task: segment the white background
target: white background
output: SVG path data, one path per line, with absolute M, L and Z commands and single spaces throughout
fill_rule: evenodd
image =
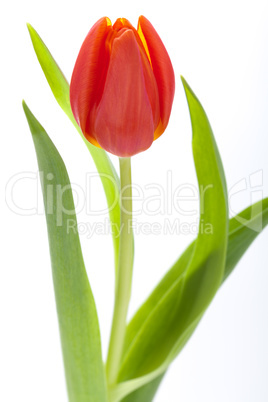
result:
M 172 60 L 176 76 L 176 94 L 169 126 L 165 133 L 148 151 L 133 158 L 133 182 L 142 186 L 156 182 L 165 188 L 167 172 L 171 170 L 174 188 L 185 183 L 197 186 L 191 151 L 191 131 L 186 101 L 179 75 L 183 74 L 200 99 L 210 119 L 224 164 L 229 188 L 259 171 L 263 171 L 263 183 L 252 192 L 249 188 L 233 197 L 231 204 L 233 210 L 237 212 L 268 193 L 267 131 L 268 123 L 268 16 L 267 1 L 198 1 L 113 1 L 26 1 L 5 2 L 1 12 L 1 164 L 2 190 L 11 177 L 21 172 L 37 172 L 37 164 L 31 137 L 21 106 L 22 97 L 46 129 L 63 157 L 72 182 L 84 188 L 86 172 L 94 172 L 95 168 L 87 149 L 53 98 L 33 51 L 25 23 L 29 22 L 36 28 L 69 80 L 81 43 L 93 23 L 106 14 L 113 22 L 118 17 L 126 17 L 135 25 L 140 14 L 144 14 L 154 25 L 164 42 Z M 268 230 L 266 229 L 242 259 L 233 274 L 219 291 L 194 335 L 171 368 L 155 398 L 155 402 L 216 402 L 264 402 L 268 400 L 268 337 L 267 250 Z M 0 291 L 1 305 L 0 360 L 1 378 L 0 401 L 67 402 L 54 299 L 44 214 L 28 216 L 18 215 L 5 203 L 2 191 L 2 239 Z M 139 234 L 136 238 L 136 252 L 132 299 L 130 309 L 131 315 L 169 267 L 193 238 L 194 234 L 153 235 Z M 113 266 L 112 243 L 109 235 L 95 235 L 89 240 L 82 234 L 81 239 L 84 256 L 100 317 L 104 354 L 106 354 L 113 302 Z M 13 194 L 15 202 L 22 208 L 34 208 L 36 203 L 37 181 L 27 179 L 17 184 Z M 105 198 L 100 184 L 96 181 L 92 187 L 94 206 L 105 205 Z M 78 215 L 79 223 L 103 221 L 107 216 L 91 217 L 82 211 Z M 141 222 L 163 222 L 168 216 L 158 215 L 150 218 L 144 213 L 136 218 Z M 196 221 L 197 215 L 183 217 L 173 210 L 172 218 L 179 218 L 184 222 Z M 198 205 L 190 200 L 185 209 L 190 210 Z

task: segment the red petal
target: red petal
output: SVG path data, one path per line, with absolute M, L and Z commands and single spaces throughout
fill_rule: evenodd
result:
M 153 114 L 154 124 L 154 131 L 156 130 L 159 124 L 160 118 L 160 112 L 159 99 L 158 88 L 156 80 L 149 60 L 147 55 L 142 46 L 141 53 L 141 59 L 143 68 L 143 72 L 145 83 L 146 91 L 151 105 L 151 109 Z
M 140 16 L 138 24 L 138 32 L 143 43 L 145 39 L 154 73 L 158 87 L 160 106 L 160 116 L 161 120 L 155 132 L 155 139 L 159 137 L 164 131 L 168 123 L 171 111 L 175 88 L 175 80 L 173 68 L 168 54 L 158 34 L 152 25 L 144 16 Z
M 135 29 L 129 21 L 125 18 L 118 18 L 114 24 L 113 23 L 113 28 L 114 30 L 118 30 L 124 27 L 129 28 L 135 30 Z
M 154 125 L 152 111 L 146 90 L 140 51 L 133 31 L 129 29 L 113 41 L 111 56 L 102 98 L 96 111 L 95 130 L 95 137 L 102 148 L 116 155 L 124 157 L 131 156 L 148 148 L 153 143 Z
M 135 38 L 139 46 L 141 54 L 141 59 L 142 63 L 145 82 L 146 91 L 150 101 L 154 119 L 154 124 L 155 130 L 159 124 L 160 118 L 159 99 L 157 83 L 153 72 L 150 58 L 148 50 L 145 41 L 143 42 L 140 37 L 137 31 L 126 18 L 118 18 L 114 24 L 113 27 L 114 30 L 118 31 L 117 35 L 120 36 L 128 28 L 132 30 L 135 36 Z
M 95 145 L 98 145 L 88 124 L 89 114 L 92 110 L 94 105 L 101 97 L 109 62 L 109 54 L 105 46 L 105 40 L 109 31 L 111 30 L 111 25 L 109 20 L 104 17 L 95 23 L 89 32 L 81 47 L 73 72 L 70 87 L 70 100 L 73 113 L 76 120 L 85 136 Z

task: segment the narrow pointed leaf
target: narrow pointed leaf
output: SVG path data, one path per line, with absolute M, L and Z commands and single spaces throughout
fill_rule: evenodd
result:
M 196 324 L 214 296 L 222 280 L 224 272 L 227 243 L 228 223 L 227 194 L 224 174 L 220 158 L 209 122 L 201 105 L 189 87 L 184 80 L 184 85 L 190 111 L 193 130 L 193 152 L 199 187 L 208 188 L 205 198 L 201 197 L 200 206 L 201 212 L 199 234 L 192 253 L 188 251 L 187 266 L 176 279 L 163 297 L 159 298 L 139 328 L 135 327 L 134 336 L 131 328 L 127 337 L 125 351 L 120 372 L 119 380 L 124 381 L 146 375 L 149 381 L 153 371 L 159 375 L 163 372 L 162 364 L 166 370 L 170 357 L 179 346 L 184 345 L 189 333 Z
M 36 151 L 41 180 L 46 216 L 54 286 L 60 331 L 66 378 L 69 398 L 69 402 L 107 402 L 107 391 L 101 349 L 100 333 L 97 314 L 94 300 L 85 268 L 78 234 L 76 217 L 72 193 L 68 175 L 63 161 L 56 148 L 43 128 L 35 118 L 25 103 L 22 104 L 32 135 Z
M 75 121 L 72 112 L 70 105 L 69 94 L 69 86 L 68 82 L 46 46 L 38 34 L 33 27 L 29 24 L 27 24 L 28 29 L 37 58 L 44 73 L 48 83 L 53 93 L 55 98 L 60 106 L 72 121 Z
M 29 24 L 27 24 L 34 49 L 39 62 L 44 74 L 57 102 L 76 128 L 84 142 L 90 152 L 100 176 L 104 189 L 108 206 L 113 238 L 115 257 L 115 267 L 117 267 L 119 244 L 119 238 L 118 234 L 120 227 L 119 191 L 119 178 L 109 157 L 105 151 L 90 144 L 83 135 L 73 116 L 70 104 L 69 95 L 69 85 L 67 81 L 59 67 L 41 38 L 33 27 Z
M 236 216 L 229 221 L 229 229 L 227 255 L 224 274 L 222 284 L 232 272 L 241 258 L 255 239 L 268 224 L 268 198 L 265 198 L 242 211 Z M 132 336 L 138 328 L 142 326 L 145 319 L 154 307 L 157 299 L 160 299 L 172 286 L 177 277 L 187 268 L 187 260 L 194 249 L 194 241 L 176 262 L 170 270 L 164 277 L 146 301 L 140 308 L 128 325 L 128 331 Z M 137 379 L 128 381 L 118 385 L 113 394 L 115 401 L 120 400 L 127 395 L 123 400 L 125 402 L 151 402 L 163 377 L 165 370 L 165 365 L 162 365 L 162 373 L 159 377 L 159 370 L 151 373 L 151 381 L 147 383 L 148 377 L 143 376 Z M 176 357 L 179 352 L 177 350 L 172 359 Z M 195 326 L 189 336 L 194 332 Z M 136 391 L 131 393 L 132 389 Z
M 223 279 L 224 280 L 229 276 L 243 255 L 254 240 L 268 224 L 268 198 L 266 198 L 249 207 L 242 211 L 236 216 L 229 221 L 229 231 L 228 238 L 227 255 Z M 147 317 L 149 312 L 153 309 L 157 301 L 167 293 L 179 276 L 184 272 L 187 267 L 187 263 L 191 257 L 195 246 L 195 241 L 190 244 L 190 245 L 178 259 L 156 287 L 148 298 L 138 310 L 128 325 L 127 332 L 128 333 L 127 337 L 128 343 L 132 342 L 133 337 L 144 321 Z M 258 230 L 253 229 L 255 225 L 258 225 Z
M 240 213 L 230 220 L 227 254 L 224 276 L 223 280 L 227 279 L 241 258 L 252 243 L 268 224 L 268 198 L 259 201 L 240 212 Z

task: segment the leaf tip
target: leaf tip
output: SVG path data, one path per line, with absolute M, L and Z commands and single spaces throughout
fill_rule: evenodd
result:
M 34 126 L 34 125 L 38 124 L 40 125 L 33 114 L 24 100 L 22 100 L 22 105 L 26 118 L 31 130 L 32 134 L 34 134 L 34 131 L 33 133 L 32 129 Z
M 187 99 L 189 95 L 198 101 L 198 100 L 195 94 L 188 83 L 182 75 L 181 74 L 181 79 L 184 89 L 185 92 L 186 94 Z
M 185 79 L 181 74 L 180 76 L 181 80 L 183 84 L 183 85 L 187 83 Z
M 32 32 L 33 34 L 34 29 L 31 24 L 27 22 L 26 25 L 28 30 L 31 36 Z
M 31 112 L 24 99 L 22 101 L 22 105 L 25 115 L 26 118 L 29 125 L 30 125 L 31 116 L 32 118 L 33 116 Z
M 30 23 L 26 23 L 27 28 L 30 35 L 31 40 L 34 46 L 34 43 L 36 39 L 37 36 L 39 36 L 36 31 Z
M 30 110 L 29 109 L 24 99 L 22 101 L 22 106 L 25 113 L 26 113 Z

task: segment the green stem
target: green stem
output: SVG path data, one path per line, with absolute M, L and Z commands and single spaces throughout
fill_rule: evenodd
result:
M 115 384 L 117 380 L 124 342 L 126 326 L 126 321 L 131 290 L 133 259 L 133 244 L 132 221 L 132 198 L 131 175 L 131 162 L 130 158 L 119 158 L 120 166 L 120 185 L 121 189 L 120 194 L 120 226 L 119 251 L 118 272 L 115 293 L 115 299 L 114 310 L 109 347 L 106 367 L 107 381 L 110 386 Z

